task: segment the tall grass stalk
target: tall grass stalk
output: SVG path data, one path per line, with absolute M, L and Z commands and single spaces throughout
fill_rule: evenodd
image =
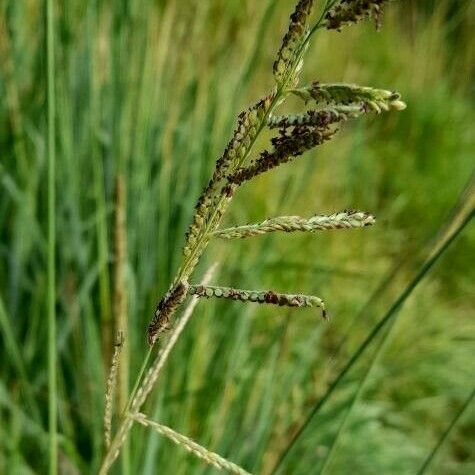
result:
M 365 339 L 353 354 L 322 397 L 313 408 L 281 454 L 271 473 L 277 473 L 282 467 L 286 459 L 313 420 L 319 413 L 346 375 L 358 361 L 383 330 L 385 332 L 369 366 L 366 370 L 362 379 L 346 410 L 332 446 L 322 467 L 322 474 L 331 459 L 332 453 L 341 433 L 345 426 L 348 416 L 364 389 L 372 370 L 385 346 L 385 342 L 396 320 L 397 315 L 403 304 L 457 237 L 471 221 L 474 215 L 473 194 L 469 194 L 467 209 L 463 206 L 463 216 L 458 215 L 453 218 L 451 223 L 457 223 L 455 230 L 449 225 L 450 232 L 430 249 L 427 258 L 414 277 L 392 304 L 387 312 L 377 323 Z
M 48 402 L 49 450 L 49 473 L 52 475 L 57 473 L 58 454 L 57 443 L 57 368 L 56 333 L 56 297 L 55 282 L 56 278 L 55 259 L 56 236 L 55 231 L 55 177 L 56 157 L 55 140 L 56 136 L 55 129 L 56 112 L 55 97 L 55 52 L 54 43 L 55 39 L 54 28 L 54 5 L 53 0 L 46 0 L 46 32 L 47 80 L 47 140 L 48 162 L 48 227 L 47 238 L 48 244 L 47 259 L 48 305 L 47 310 L 48 332 Z

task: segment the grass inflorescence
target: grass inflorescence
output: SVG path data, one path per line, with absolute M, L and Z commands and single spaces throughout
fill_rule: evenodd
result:
M 364 17 L 359 6 L 347 11 L 340 21 L 338 12 L 352 2 L 327 0 L 319 19 L 312 27 L 308 26 L 314 4 L 314 0 L 299 0 L 290 19 L 289 29 L 284 37 L 274 65 L 275 88 L 248 109 L 239 114 L 237 127 L 222 156 L 218 159 L 211 179 L 201 194 L 195 207 L 195 213 L 185 239 L 182 263 L 169 289 L 159 302 L 147 331 L 148 342 L 152 347 L 160 336 L 170 328 L 174 314 L 184 301 L 188 292 L 196 296 L 226 298 L 247 302 L 294 307 L 320 306 L 326 317 L 326 310 L 321 298 L 302 294 L 290 294 L 272 291 L 245 290 L 219 286 L 190 285 L 189 281 L 206 247 L 217 232 L 230 202 L 241 185 L 285 163 L 292 162 L 295 158 L 333 138 L 338 129 L 334 125 L 347 118 L 346 107 L 351 106 L 362 113 L 372 109 L 376 112 L 405 109 L 398 93 L 366 87 L 342 84 L 321 85 L 317 82 L 297 89 L 305 51 L 314 32 L 326 26 L 339 29 L 343 23 L 356 23 Z M 330 217 L 320 217 L 297 223 L 298 217 L 275 218 L 255 227 L 261 231 L 265 228 L 281 229 L 307 231 L 326 228 L 360 227 L 375 222 L 367 213 L 344 212 Z M 292 94 L 296 94 L 306 101 L 313 100 L 317 106 L 322 103 L 334 108 L 320 112 L 306 113 L 308 120 L 296 120 L 292 116 L 280 118 L 276 121 L 272 119 L 273 112 Z M 119 433 L 106 455 L 102 470 L 104 473 L 118 455 L 132 425 L 131 418 L 136 419 L 138 414 L 132 402 L 132 411 L 124 414 Z M 262 151 L 257 159 L 252 158 L 257 139 L 264 129 L 277 127 L 279 134 L 271 139 L 272 149 Z M 150 388 L 150 383 L 143 382 L 132 396 L 143 395 L 143 384 Z M 373 14 L 373 4 L 380 8 L 379 2 L 370 2 L 368 7 Z M 339 106 L 343 112 L 338 113 Z
M 404 1 L 188 0 L 107 2 L 3 0 L 0 15 L 0 473 L 98 473 L 187 473 L 230 472 L 272 473 L 365 473 L 473 473 L 473 375 L 475 371 L 472 284 L 475 274 L 469 261 L 475 241 L 472 213 L 474 192 L 473 169 L 472 92 L 475 3 L 470 0 L 427 2 Z M 221 264 L 212 277 L 200 278 L 213 260 Z M 155 320 L 148 346 L 145 333 L 151 318 Z M 459 229 L 458 236 L 441 250 L 438 246 Z M 323 299 L 331 321 L 321 322 Z

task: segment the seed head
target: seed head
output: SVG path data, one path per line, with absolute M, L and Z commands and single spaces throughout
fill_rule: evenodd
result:
M 228 176 L 228 181 L 235 185 L 239 185 L 253 178 L 258 175 L 290 161 L 301 155 L 306 151 L 311 149 L 330 139 L 337 130 L 326 127 L 301 126 L 299 125 L 292 128 L 289 134 L 285 128 L 280 130 L 280 135 L 272 139 L 273 150 L 270 152 L 266 150 L 261 153 L 259 159 L 247 167 L 240 169 Z
M 331 106 L 338 108 L 344 106 L 352 106 L 358 108 L 360 113 L 375 112 L 379 113 L 383 111 L 395 110 L 399 111 L 405 109 L 405 103 L 400 100 L 400 94 L 396 92 L 351 84 L 339 83 L 323 84 L 315 82 L 309 86 L 304 87 L 292 90 L 293 93 L 300 97 L 306 102 L 312 101 L 318 105 Z
M 317 215 L 310 218 L 304 218 L 297 216 L 282 216 L 268 219 L 260 223 L 234 227 L 215 231 L 212 235 L 223 239 L 238 239 L 251 237 L 278 231 L 283 232 L 312 232 L 336 229 L 345 229 L 363 227 L 369 226 L 375 224 L 375 218 L 370 214 L 365 212 L 349 210 L 340 212 L 329 215 Z
M 347 120 L 349 118 L 355 117 L 362 113 L 360 106 L 337 106 L 335 107 L 329 107 L 319 110 L 310 110 L 302 114 L 279 116 L 270 117 L 268 121 L 268 127 L 272 129 L 275 128 L 287 129 L 291 127 L 302 126 L 308 126 L 320 128 L 326 127 L 331 124 Z

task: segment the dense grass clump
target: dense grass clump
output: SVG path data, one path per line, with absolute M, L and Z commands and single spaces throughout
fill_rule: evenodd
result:
M 114 469 L 118 473 L 202 473 L 215 470 L 202 462 L 234 472 L 271 473 L 383 473 L 470 473 L 475 469 L 473 393 L 475 362 L 472 288 L 475 272 L 469 261 L 475 242 L 472 218 L 474 203 L 473 153 L 473 41 L 470 20 L 475 14 L 473 2 L 319 2 L 303 1 L 287 26 L 295 1 L 55 1 L 52 29 L 46 30 L 42 6 L 25 0 L 5 0 L 0 9 L 0 473 L 45 473 L 55 445 L 54 428 L 57 424 L 58 461 L 60 473 L 97 473 L 107 450 L 103 422 L 107 386 L 107 429 L 116 434 L 139 373 L 148 378 L 146 329 L 157 298 L 171 291 L 177 303 L 189 293 L 209 298 L 177 323 L 171 314 L 159 321 L 175 327 L 155 344 L 171 352 L 168 359 L 158 356 L 160 380 L 140 410 Z M 260 110 L 270 107 L 299 54 L 304 52 L 301 41 L 319 20 L 331 31 L 314 31 L 299 83 L 286 84 L 288 99 L 274 115 Z M 220 226 L 211 232 L 206 254 L 193 250 L 201 229 L 200 213 L 214 212 L 240 187 Z M 254 162 L 234 168 L 233 161 L 248 144 L 240 126 L 247 128 L 255 147 Z M 56 349 L 48 339 L 47 315 L 56 315 Z M 215 260 L 220 264 L 211 282 L 200 284 L 200 276 Z M 324 298 L 330 322 L 321 321 L 305 301 L 320 307 Z M 351 209 L 368 210 L 378 218 L 375 225 L 365 229 L 326 231 L 374 223 L 373 215 Z M 350 18 L 351 3 L 372 8 Z M 57 389 L 47 367 L 57 360 Z M 247 111 L 239 117 L 236 141 L 230 143 L 238 110 Z M 371 23 L 352 24 L 368 17 L 383 26 L 378 33 Z M 404 112 L 375 113 L 404 107 L 396 89 L 409 105 Z M 251 128 L 267 114 L 265 126 L 259 134 Z M 229 156 L 214 168 L 225 147 Z M 272 303 L 277 305 L 244 305 L 242 301 Z M 47 420 L 54 404 L 59 418 Z M 47 121 L 47 99 L 55 122 Z M 54 203 L 48 181 L 57 185 Z M 47 49 L 48 31 L 56 33 Z M 224 293 L 240 302 L 225 302 Z

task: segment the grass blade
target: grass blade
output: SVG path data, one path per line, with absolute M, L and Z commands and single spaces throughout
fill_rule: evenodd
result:
M 53 0 L 46 0 L 46 40 L 47 72 L 47 140 L 48 168 L 48 222 L 47 271 L 48 293 L 48 413 L 49 439 L 49 474 L 57 474 L 57 411 L 56 336 L 56 318 L 55 303 L 56 299 L 55 282 L 55 248 L 56 244 L 55 227 L 55 168 L 56 164 L 55 149 L 55 81 L 54 40 L 54 11 Z

